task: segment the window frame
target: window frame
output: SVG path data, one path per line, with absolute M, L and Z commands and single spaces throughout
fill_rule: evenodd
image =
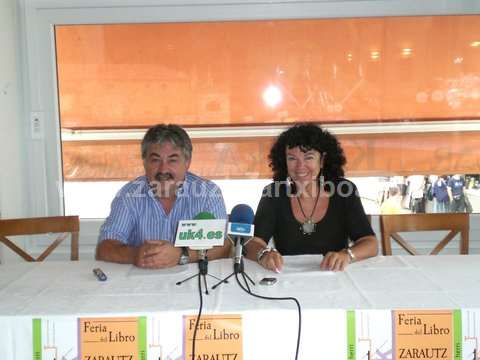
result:
M 435 15 L 469 15 L 480 14 L 480 4 L 465 0 L 447 0 L 440 2 L 436 0 L 425 0 L 420 3 L 414 0 L 393 1 L 389 0 L 373 0 L 275 1 L 267 3 L 256 0 L 247 0 L 240 4 L 234 0 L 200 0 L 193 5 L 191 1 L 156 0 L 99 0 L 86 2 L 78 0 L 20 0 L 20 29 L 23 59 L 24 110 L 26 126 L 25 134 L 27 147 L 28 169 L 27 187 L 29 190 L 28 201 L 31 216 L 45 216 L 64 215 L 61 139 L 59 118 L 54 29 L 55 25 L 82 24 L 147 23 L 239 20 L 264 20 L 396 16 Z M 40 119 L 40 128 L 35 133 L 33 129 L 34 119 Z

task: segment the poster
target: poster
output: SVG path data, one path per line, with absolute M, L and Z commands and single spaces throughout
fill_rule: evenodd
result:
M 388 310 L 357 310 L 354 312 L 355 318 L 354 320 L 355 332 L 352 337 L 354 341 L 355 349 L 355 356 L 349 358 L 356 360 L 393 360 L 392 329 L 392 313 Z
M 193 345 L 193 339 L 197 315 L 184 316 L 184 348 L 185 360 L 202 360 L 206 359 L 237 360 L 243 360 L 243 346 L 242 319 L 241 315 L 224 314 L 226 315 L 202 315 L 199 321 L 195 344 L 195 358 L 192 357 Z
M 460 311 L 444 310 L 408 310 L 406 311 L 393 311 L 395 354 L 395 359 L 434 359 L 461 360 L 461 320 Z
M 98 360 L 102 359 L 129 360 L 146 360 L 146 317 L 113 317 L 111 318 L 80 318 L 78 322 L 79 346 L 79 358 L 82 360 Z

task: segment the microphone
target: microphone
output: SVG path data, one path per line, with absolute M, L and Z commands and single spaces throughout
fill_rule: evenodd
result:
M 189 247 L 190 249 L 198 251 L 198 262 L 199 272 L 183 280 L 177 282 L 176 285 L 180 285 L 186 281 L 198 276 L 203 276 L 205 287 L 205 293 L 208 294 L 208 289 L 206 279 L 207 275 L 221 280 L 215 276 L 208 274 L 208 263 L 207 250 L 215 246 L 221 246 L 224 244 L 226 225 L 226 219 L 216 219 L 212 213 L 204 211 L 198 213 L 192 220 L 179 220 L 175 242 L 175 247 Z M 180 265 L 182 260 L 180 257 Z
M 179 247 L 189 247 L 194 250 L 209 249 L 215 246 L 223 246 L 226 232 L 226 219 L 216 219 L 214 215 L 210 212 L 202 211 L 197 214 L 193 219 L 187 220 L 180 220 L 178 224 L 177 231 L 175 238 L 174 246 Z
M 227 236 L 231 242 L 235 245 L 234 266 L 234 271 L 229 275 L 211 288 L 214 289 L 222 283 L 226 283 L 229 278 L 233 276 L 238 279 L 237 277 L 240 273 L 245 282 L 246 287 L 249 289 L 248 281 L 255 285 L 254 281 L 244 272 L 244 263 L 242 258 L 243 254 L 243 246 L 250 241 L 253 236 L 254 232 L 253 219 L 254 221 L 254 213 L 251 207 L 245 204 L 237 204 L 232 210 L 230 216 L 230 222 L 228 223 Z
M 204 220 L 215 219 L 215 217 L 212 213 L 208 212 L 200 212 L 193 218 L 196 220 Z
M 228 232 L 229 238 L 235 246 L 234 265 L 234 269 L 235 273 L 243 272 L 243 264 L 242 260 L 243 254 L 243 246 L 250 241 L 253 236 L 254 230 L 253 219 L 254 221 L 254 213 L 250 206 L 243 204 L 237 204 L 232 210 L 230 217 L 230 221 L 228 224 Z
M 198 250 L 199 262 L 200 273 L 205 274 L 209 271 L 207 269 L 208 265 L 207 261 L 208 261 L 205 248 L 199 248 Z M 216 219 L 214 215 L 212 213 L 208 212 L 199 212 L 194 218 L 194 220 L 209 220 Z

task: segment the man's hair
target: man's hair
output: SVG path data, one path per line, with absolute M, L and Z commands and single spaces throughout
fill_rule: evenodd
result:
M 190 138 L 184 129 L 177 125 L 171 124 L 159 124 L 148 129 L 142 141 L 141 146 L 142 159 L 145 159 L 147 155 L 148 147 L 153 144 L 160 144 L 168 142 L 181 149 L 186 159 L 190 161 L 192 154 L 192 144 Z

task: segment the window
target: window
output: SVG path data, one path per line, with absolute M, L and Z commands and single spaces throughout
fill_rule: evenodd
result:
M 347 156 L 347 175 L 358 183 L 368 213 L 379 213 L 395 177 L 404 177 L 404 185 L 408 186 L 407 176 L 420 174 L 426 177 L 424 193 L 427 198 L 427 183 L 433 184 L 437 175 L 462 174 L 469 184 L 468 194 L 476 211 L 477 188 L 474 176 L 464 175 L 478 173 L 478 157 L 474 151 L 480 144 L 478 121 L 480 93 L 480 22 L 477 16 L 422 16 L 407 17 L 209 22 L 79 25 L 56 25 L 55 30 L 66 211 L 86 217 L 104 217 L 114 193 L 124 183 L 143 173 L 139 150 L 139 142 L 147 126 L 162 122 L 175 122 L 188 128 L 194 140 L 193 172 L 215 180 L 222 186 L 230 208 L 243 199 L 230 198 L 231 188 L 249 186 L 253 208 L 270 176 L 267 160 L 268 150 L 275 135 L 288 125 L 300 120 L 319 121 L 339 136 Z M 435 211 L 433 201 L 425 199 L 425 211 Z M 409 212 L 412 204 L 403 198 L 401 207 Z M 89 208 L 89 194 L 96 205 Z

